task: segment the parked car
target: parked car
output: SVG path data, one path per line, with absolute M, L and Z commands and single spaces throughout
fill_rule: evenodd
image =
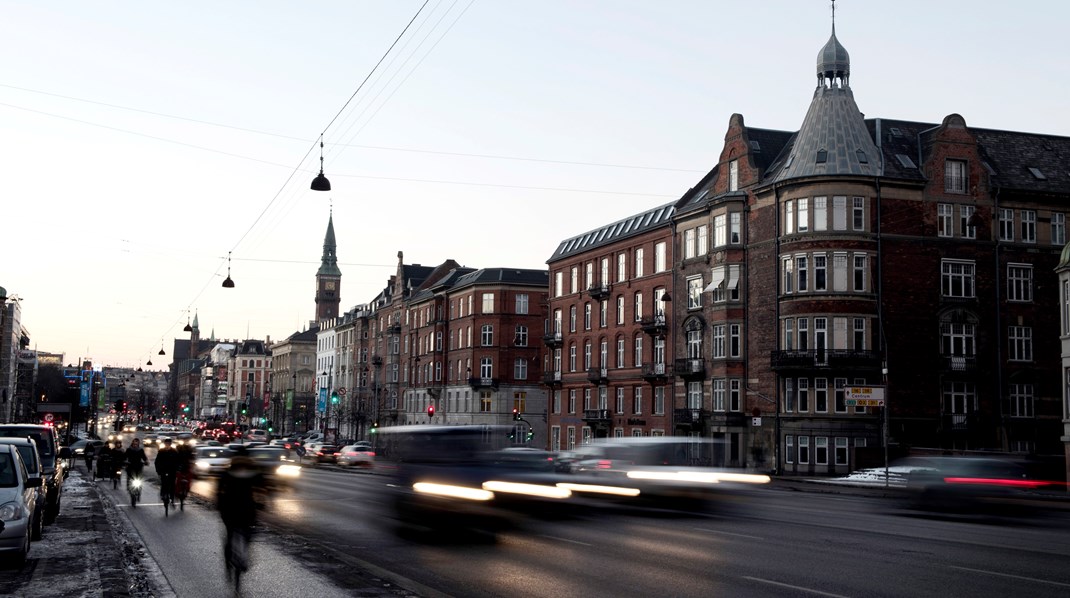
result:
M 375 454 L 370 445 L 358 444 L 353 444 L 341 448 L 338 453 L 337 458 L 337 464 L 341 466 L 355 466 L 369 468 L 374 468 Z
M 36 442 L 31 439 L 9 438 L 0 438 L 0 444 L 6 444 L 13 445 L 19 452 L 30 478 L 42 479 L 43 475 L 42 464 Z M 40 540 L 42 536 L 43 523 L 46 501 L 45 489 L 39 484 L 35 489 L 36 497 L 34 515 L 31 528 L 31 540 Z
M 30 476 L 17 448 L 10 444 L 0 444 L 0 521 L 3 525 L 0 535 L 0 554 L 4 555 L 3 561 L 13 562 L 17 566 L 24 564 L 29 551 L 33 532 L 33 522 L 36 516 L 37 489 L 42 485 L 42 478 Z
M 208 476 L 219 475 L 229 467 L 233 453 L 231 450 L 223 447 L 206 446 L 196 447 L 195 451 L 192 470 L 194 475 L 199 477 Z
M 42 469 L 44 474 L 42 483 L 46 491 L 46 508 L 43 521 L 50 523 L 59 513 L 63 480 L 66 476 L 66 463 L 71 457 L 71 450 L 67 447 L 60 448 L 58 434 L 55 428 L 43 425 L 25 424 L 0 424 L 0 437 L 6 437 L 31 438 L 36 442 L 42 463 Z

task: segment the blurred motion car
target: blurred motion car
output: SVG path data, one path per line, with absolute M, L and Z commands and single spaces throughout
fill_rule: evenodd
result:
M 1023 511 L 1022 500 L 1028 498 L 1029 492 L 1051 486 L 1052 482 L 1031 477 L 1027 464 L 1023 460 L 1012 458 L 956 456 L 917 456 L 898 461 L 895 465 L 910 468 L 907 476 L 908 508 L 929 511 L 963 514 L 1016 514 Z
M 30 477 L 18 450 L 13 444 L 0 444 L 0 521 L 3 525 L 0 535 L 0 555 L 4 555 L 0 561 L 13 562 L 17 567 L 25 563 L 30 547 L 33 531 L 33 522 L 36 516 L 37 490 L 42 484 L 41 477 Z
M 293 483 L 301 475 L 301 466 L 289 458 L 284 448 L 262 445 L 252 448 L 245 449 L 245 454 L 252 460 L 254 465 L 260 472 L 269 487 L 286 487 Z
M 103 441 L 94 439 L 80 439 L 72 443 L 68 446 L 71 450 L 73 457 L 80 458 L 84 456 L 87 450 L 91 456 L 103 445 Z
M 198 477 L 211 476 L 218 475 L 227 470 L 230 464 L 233 453 L 231 450 L 222 447 L 204 446 L 200 446 L 195 449 L 192 467 L 193 474 Z
M 43 470 L 39 452 L 35 440 L 28 438 L 0 438 L 0 444 L 6 444 L 14 446 L 17 450 L 26 468 L 29 478 L 43 479 Z M 42 536 L 44 514 L 46 506 L 46 495 L 45 488 L 39 484 L 33 489 L 36 497 L 34 513 L 31 525 L 31 540 L 40 540 Z
M 488 457 L 497 464 L 505 467 L 526 470 L 551 472 L 555 471 L 555 453 L 539 449 L 526 447 L 508 447 L 503 449 L 488 453 Z
M 353 444 L 342 447 L 339 451 L 337 457 L 337 464 L 341 466 L 356 466 L 360 467 L 373 468 L 375 460 L 375 453 L 370 445 L 360 444 Z
M 333 463 L 337 463 L 340 447 L 332 444 L 316 444 L 315 448 L 308 449 L 308 455 L 311 456 L 316 464 Z
M 252 429 L 245 433 L 245 438 L 250 441 L 269 442 L 269 436 L 266 430 L 258 429 Z

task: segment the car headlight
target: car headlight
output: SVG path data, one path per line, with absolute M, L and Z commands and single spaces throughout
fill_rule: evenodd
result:
M 204 462 L 200 461 L 196 461 L 194 464 L 195 468 L 199 470 L 203 470 L 208 468 L 208 464 Z
M 283 477 L 296 477 L 300 475 L 300 466 L 294 465 L 281 465 L 276 468 L 276 474 Z
M 10 502 L 0 506 L 0 521 L 14 521 L 25 517 L 25 511 L 22 505 L 16 502 Z

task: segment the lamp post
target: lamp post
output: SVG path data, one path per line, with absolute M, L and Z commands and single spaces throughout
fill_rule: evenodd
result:
M 296 371 L 292 375 L 292 381 L 290 394 L 287 407 L 289 412 L 290 426 L 289 430 L 292 434 L 296 434 L 296 423 L 294 420 L 294 405 L 296 398 Z M 286 413 L 283 416 L 284 423 L 283 427 L 285 432 L 286 427 L 285 423 L 286 417 Z

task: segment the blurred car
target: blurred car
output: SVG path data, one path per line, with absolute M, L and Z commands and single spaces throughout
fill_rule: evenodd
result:
M 158 435 L 154 433 L 150 433 L 145 435 L 142 440 L 143 447 L 157 446 L 158 442 Z
M 246 449 L 245 453 L 251 458 L 255 466 L 260 472 L 269 486 L 289 486 L 301 473 L 301 466 L 287 457 L 285 449 L 264 445 Z
M 0 444 L 8 444 L 14 446 L 18 451 L 26 468 L 29 477 L 43 479 L 43 470 L 39 452 L 35 441 L 29 438 L 24 439 L 18 438 L 0 438 Z M 40 540 L 42 536 L 44 514 L 46 505 L 46 492 L 43 486 L 39 485 L 34 489 L 36 495 L 34 515 L 31 526 L 31 534 L 32 540 Z
M 193 434 L 189 432 L 179 432 L 175 437 L 173 441 L 175 445 L 182 445 L 187 444 L 194 447 L 197 443 L 197 441 Z
M 341 466 L 354 466 L 370 468 L 374 468 L 375 453 L 371 446 L 362 444 L 353 444 L 342 447 L 339 451 L 337 457 L 337 464 Z
M 330 444 L 316 444 L 314 448 L 308 448 L 307 454 L 314 459 L 314 462 L 318 464 L 327 463 L 337 463 L 340 450 L 338 446 Z
M 554 468 L 556 472 L 563 473 L 572 473 L 576 463 L 583 457 L 583 455 L 574 451 L 560 451 L 556 453 L 554 461 Z
M 551 452 L 539 449 L 524 447 L 510 447 L 492 452 L 488 455 L 497 465 L 513 469 L 550 472 L 555 471 L 555 455 Z
M 122 428 L 122 432 L 125 433 L 134 433 L 136 430 L 136 426 L 133 424 L 125 424 Z
M 1012 513 L 1017 510 L 1019 499 L 1025 498 L 1029 491 L 1049 486 L 1052 482 L 1031 478 L 1026 463 L 1018 459 L 990 457 L 938 456 L 908 458 L 897 462 L 897 467 L 907 467 L 908 507 L 921 510 L 950 512 L 958 514 L 989 514 Z
M 229 467 L 233 453 L 231 450 L 222 447 L 203 446 L 195 448 L 192 471 L 196 477 L 219 475 Z
M 80 458 L 84 456 L 87 451 L 92 456 L 104 444 L 103 441 L 94 439 L 81 439 L 76 441 L 69 446 L 71 450 L 73 457 Z
M 264 442 L 268 442 L 269 436 L 266 430 L 258 429 L 253 429 L 246 432 L 245 437 L 247 440 Z
M 37 490 L 42 484 L 41 477 L 30 477 L 18 449 L 12 444 L 0 444 L 0 520 L 3 524 L 3 528 L 0 532 L 0 555 L 4 555 L 3 561 L 13 562 L 17 567 L 25 563 L 30 547 L 33 531 L 33 522 L 36 516 Z

